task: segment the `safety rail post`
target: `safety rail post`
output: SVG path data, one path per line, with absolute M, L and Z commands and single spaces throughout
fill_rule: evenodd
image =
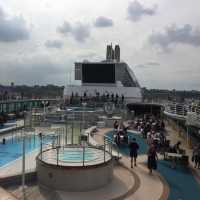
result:
M 109 141 L 107 141 L 108 149 L 109 154 L 110 152 L 110 146 Z
M 57 165 L 58 167 L 59 157 L 59 146 L 56 147 L 57 153 Z
M 105 154 L 106 148 L 105 135 L 104 137 L 104 164 L 105 162 Z
M 25 132 L 23 129 L 23 151 L 22 166 L 22 182 L 23 196 L 23 200 L 27 199 L 25 197 Z
M 85 145 L 83 145 L 83 166 L 85 166 Z
M 74 116 L 73 114 L 73 118 L 71 126 L 71 132 L 72 130 L 71 139 L 71 143 L 73 146 L 74 142 Z
M 110 145 L 111 151 L 111 158 L 112 156 L 112 151 L 113 147 L 112 140 Z
M 66 119 L 65 128 L 65 146 L 67 146 L 67 138 L 68 126 L 67 121 Z
M 119 160 L 119 149 L 117 147 L 118 158 Z
M 42 159 L 42 155 L 43 147 L 42 134 L 43 133 L 39 133 L 40 141 L 40 149 L 41 161 Z
M 175 114 L 177 114 L 177 104 L 175 104 Z

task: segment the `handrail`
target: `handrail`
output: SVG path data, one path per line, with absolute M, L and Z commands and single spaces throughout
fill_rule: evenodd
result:
M 95 126 L 89 128 L 85 130 L 85 134 L 88 135 L 88 141 L 87 143 L 79 144 L 66 144 L 59 140 L 61 139 L 59 136 L 62 132 L 61 128 L 56 129 L 55 134 L 57 136 L 53 141 L 52 139 L 52 144 L 50 144 L 44 148 L 43 141 L 42 142 L 43 137 L 41 137 L 41 143 L 40 152 L 37 157 L 40 160 L 45 162 L 45 156 L 42 155 L 47 151 L 54 150 L 57 152 L 53 152 L 54 157 L 52 158 L 55 159 L 55 165 L 63 165 L 61 164 L 59 159 L 60 151 L 65 148 L 75 148 L 73 147 L 81 148 L 81 152 L 82 154 L 80 158 L 80 163 L 82 163 L 82 166 L 86 166 L 87 153 L 86 148 L 93 148 L 101 150 L 103 154 L 101 154 L 102 156 L 102 160 L 101 164 L 106 162 L 114 157 L 118 159 L 122 156 L 121 155 L 119 149 L 117 145 L 111 138 L 106 135 L 102 135 L 98 133 L 95 134 L 98 135 L 103 138 L 103 144 L 100 144 L 95 141 L 92 136 L 93 131 L 95 127 Z M 92 139 L 97 143 L 93 144 L 90 141 Z M 87 159 L 87 163 L 90 162 Z
M 196 113 L 194 114 L 200 115 L 200 107 L 190 105 L 186 104 L 176 103 L 173 103 L 165 105 L 165 110 L 170 113 L 175 114 L 182 115 L 186 116 L 188 113 L 189 112 Z
M 55 164 L 53 165 L 62 166 L 67 166 L 61 163 L 63 162 L 60 163 L 59 157 L 59 153 L 60 149 L 69 148 L 74 148 L 74 147 L 78 148 L 82 148 L 82 151 L 83 155 L 82 153 L 83 158 L 80 162 L 80 165 L 76 165 L 75 164 L 75 168 L 76 166 L 80 167 L 81 166 L 85 167 L 85 166 L 87 167 L 86 163 L 85 165 L 86 159 L 85 160 L 86 156 L 86 152 L 85 149 L 87 148 L 91 148 L 96 149 L 103 150 L 103 149 L 99 147 L 95 147 L 91 145 L 87 146 L 81 145 L 69 145 L 65 146 L 61 146 L 53 147 L 46 149 L 45 149 L 37 155 L 36 160 L 38 159 L 39 160 L 43 162 L 48 164 L 52 164 L 53 163 L 49 163 L 45 161 L 45 156 L 43 154 L 48 151 L 55 150 L 56 150 L 56 155 L 55 153 L 56 157 L 54 158 L 55 160 Z M 103 158 L 103 162 L 99 163 L 100 164 L 106 163 L 106 162 L 110 161 L 110 159 L 106 159 L 106 158 L 107 157 Z M 112 158 L 111 154 L 107 151 L 104 152 L 107 153 L 111 156 L 109 157 Z M 77 162 L 70 161 L 70 163 L 75 163 L 77 164 Z M 91 162 L 93 161 L 87 161 L 87 163 Z
M 111 138 L 106 135 L 102 135 L 98 133 L 95 133 L 95 135 L 97 135 L 101 137 L 103 137 L 103 141 L 105 141 L 109 142 L 107 144 L 109 145 L 108 150 L 109 152 L 110 150 L 111 155 L 115 157 L 117 157 L 118 160 L 121 156 L 120 151 L 117 145 Z M 113 154 L 113 146 L 115 148 L 117 155 L 118 156 L 114 155 Z M 104 142 L 104 145 L 100 145 L 103 147 L 106 146 L 106 143 Z M 91 135 L 90 136 L 93 138 Z M 106 152 L 106 147 L 105 150 Z

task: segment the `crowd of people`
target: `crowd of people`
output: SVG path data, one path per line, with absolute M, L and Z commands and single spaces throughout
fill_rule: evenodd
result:
M 152 170 L 157 168 L 157 151 L 160 143 L 165 140 L 164 133 L 163 134 L 165 125 L 163 121 L 156 121 L 151 118 L 146 118 L 143 120 L 139 120 L 135 121 L 134 127 L 142 133 L 143 137 L 146 137 L 149 141 L 149 148 L 147 153 L 148 159 L 147 158 L 148 164 L 149 172 L 152 173 Z M 138 151 L 140 147 L 136 140 L 136 138 L 132 138 L 130 142 L 127 131 L 127 129 L 131 127 L 129 126 L 125 126 L 123 122 L 119 123 L 118 121 L 115 121 L 113 125 L 114 131 L 114 140 L 117 145 L 125 144 L 129 146 L 130 152 L 131 164 L 131 168 L 133 168 L 133 163 L 135 167 L 136 165 L 137 167 L 137 161 Z M 158 129 L 160 132 L 160 134 L 157 133 Z M 150 136 L 151 138 L 151 143 L 150 141 Z
M 127 132 L 128 126 L 125 126 L 123 122 L 120 122 L 120 123 L 116 120 L 113 125 L 114 131 L 114 140 L 117 145 L 124 144 L 128 144 L 128 134 Z
M 158 158 L 157 153 L 158 151 L 162 152 L 166 149 L 167 139 L 166 141 L 165 130 L 165 125 L 164 121 L 157 118 L 153 116 L 147 115 L 145 116 L 136 120 L 131 124 L 133 128 L 134 129 L 138 131 L 138 132 L 142 134 L 142 137 L 144 137 L 149 147 L 147 153 L 147 164 L 149 171 L 149 173 L 152 173 L 152 171 L 157 169 L 157 160 Z M 130 145 L 129 144 L 130 151 L 131 153 L 132 146 Z M 130 152 L 130 154 L 131 158 L 132 156 Z M 137 159 L 135 158 L 134 158 L 135 160 Z
M 117 94 L 106 92 L 102 94 L 99 93 L 101 92 L 96 91 L 95 95 L 93 94 L 89 94 L 86 92 L 82 93 L 84 94 L 80 96 L 78 93 L 72 93 L 69 100 L 69 104 L 78 104 L 87 101 L 88 103 L 91 102 L 97 102 L 95 103 L 102 102 L 111 102 L 115 104 L 115 105 L 120 104 L 124 104 L 124 102 L 125 98 L 123 94 L 119 95 L 121 94 L 115 93 Z
M 179 141 L 173 145 L 170 142 L 170 140 L 167 140 L 166 135 L 165 125 L 164 121 L 157 118 L 153 116 L 146 116 L 133 122 L 133 128 L 139 131 L 146 140 L 149 146 L 154 145 L 155 148 L 157 152 L 159 152 L 163 154 L 165 154 L 165 152 L 173 153 L 184 154 L 185 152 L 185 150 L 181 148 L 181 141 Z
M 147 164 L 150 174 L 152 171 L 157 169 L 157 158 L 158 160 L 157 152 L 164 155 L 164 157 L 166 153 L 173 153 L 178 154 L 185 155 L 185 150 L 180 146 L 182 145 L 181 141 L 177 141 L 174 145 L 170 144 L 170 140 L 166 139 L 166 132 L 165 125 L 164 121 L 160 119 L 149 115 L 144 116 L 128 123 L 128 126 L 125 126 L 123 122 L 115 121 L 113 126 L 114 130 L 114 139 L 117 145 L 124 144 L 128 145 L 130 151 L 131 169 L 133 166 L 137 166 L 137 161 L 138 151 L 140 147 L 135 138 L 132 138 L 130 142 L 127 131 L 128 127 L 138 131 L 138 134 L 141 134 L 141 137 L 145 138 L 148 145 L 147 158 Z M 193 152 L 192 160 L 195 168 L 200 168 L 200 144 L 198 144 L 194 147 Z
M 134 130 L 136 130 L 141 133 L 143 137 L 147 140 L 147 143 L 149 146 L 154 145 L 157 151 L 159 151 L 165 147 L 167 142 L 165 134 L 165 125 L 164 121 L 154 117 L 146 115 L 142 118 L 139 118 L 136 120 L 131 124 Z

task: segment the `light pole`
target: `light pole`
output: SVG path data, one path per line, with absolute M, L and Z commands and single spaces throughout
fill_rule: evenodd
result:
M 26 120 L 27 114 L 24 110 L 24 130 L 22 130 L 23 136 L 21 137 L 23 137 L 22 152 L 22 186 L 23 200 L 27 199 L 26 198 L 25 193 L 25 132 L 27 124 L 27 118 Z
M 73 109 L 73 111 L 72 124 L 70 125 L 72 125 L 71 129 L 72 127 L 72 131 L 71 138 L 72 136 L 71 140 L 71 143 L 73 146 L 74 142 L 74 126 L 75 114 Z
M 39 133 L 40 143 L 40 151 L 41 159 L 42 161 L 42 157 L 43 145 L 42 136 L 42 132 Z
M 84 102 L 82 103 L 83 109 L 83 120 L 82 118 L 83 122 L 83 129 L 85 129 L 85 108 L 87 104 L 88 103 Z
M 22 165 L 22 186 L 23 200 L 27 199 L 26 198 L 25 193 L 25 131 L 23 131 L 23 150 Z
M 46 110 L 46 106 L 48 105 L 48 101 L 47 100 L 43 100 L 42 102 L 43 106 L 43 112 L 44 118 L 45 120 Z

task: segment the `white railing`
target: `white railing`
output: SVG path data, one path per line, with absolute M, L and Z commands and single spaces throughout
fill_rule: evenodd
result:
M 179 115 L 182 116 L 186 116 L 188 111 L 188 106 L 183 104 L 177 103 L 171 103 L 173 104 L 169 104 L 165 105 L 165 111 L 171 114 Z
M 165 113 L 171 114 L 171 115 L 184 118 L 186 121 L 187 125 L 190 125 L 200 127 L 200 107 L 190 105 L 186 104 L 174 103 L 170 103 L 172 104 L 167 104 L 165 107 Z
M 111 157 L 117 158 L 115 159 L 120 159 L 122 156 L 118 147 L 116 143 L 109 137 L 108 136 L 97 133 L 94 133 L 93 135 L 93 130 L 96 129 L 96 126 L 94 126 L 86 130 L 85 134 L 87 134 L 88 138 L 88 143 L 94 146 L 102 146 L 104 148 L 104 152 L 107 151 L 113 156 Z M 103 144 L 104 145 L 99 144 L 94 138 L 94 134 L 95 135 L 99 137 Z

